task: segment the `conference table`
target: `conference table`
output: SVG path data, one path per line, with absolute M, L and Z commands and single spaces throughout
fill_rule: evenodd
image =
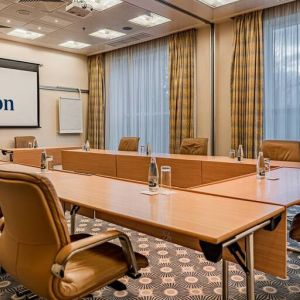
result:
M 152 154 L 156 159 L 159 168 L 164 165 L 171 166 L 172 170 L 172 186 L 183 188 L 187 188 L 240 176 L 251 174 L 256 172 L 256 159 L 245 159 L 241 162 L 228 157 L 218 156 L 204 156 L 192 155 L 170 154 Z M 97 175 L 102 175 L 138 181 L 147 182 L 150 156 L 136 152 L 117 151 L 105 150 L 97 150 L 85 151 L 78 149 L 76 150 L 66 150 L 62 151 L 62 168 L 66 170 Z M 300 162 L 293 162 L 271 161 L 272 168 L 283 167 L 300 168 Z
M 228 266 L 227 261 L 237 261 L 246 272 L 247 294 L 247 299 L 254 300 L 254 268 L 278 276 L 285 277 L 287 260 L 286 251 L 286 212 L 284 206 L 244 200 L 234 198 L 203 194 L 198 192 L 179 189 L 174 189 L 175 194 L 165 195 L 160 194 L 152 196 L 141 193 L 147 189 L 147 185 L 137 182 L 91 175 L 59 171 L 41 172 L 38 168 L 10 163 L 0 164 L 0 171 L 12 171 L 38 174 L 47 177 L 52 183 L 62 203 L 72 205 L 72 211 L 76 212 L 77 208 L 82 207 L 94 211 L 97 218 L 154 236 L 161 239 L 203 252 L 206 258 L 214 263 L 223 259 L 223 299 L 228 299 Z M 75 214 L 72 214 L 72 221 L 75 222 Z M 274 243 L 270 249 L 270 242 Z
M 0 147 L 0 152 L 4 155 L 9 155 L 9 160 L 15 163 L 25 164 L 39 167 L 41 162 L 41 154 L 43 150 L 46 150 L 46 154 L 53 157 L 53 165 L 62 165 L 62 151 L 65 150 L 77 149 L 80 147 L 70 146 L 56 146 L 52 147 L 46 146 L 45 147 L 31 148 L 10 148 Z
M 213 195 L 231 198 L 270 204 L 279 205 L 286 207 L 300 204 L 300 169 L 296 168 L 280 168 L 273 170 L 263 179 L 257 179 L 256 175 L 249 175 L 228 179 L 221 182 L 213 183 L 191 188 L 191 190 L 204 194 Z

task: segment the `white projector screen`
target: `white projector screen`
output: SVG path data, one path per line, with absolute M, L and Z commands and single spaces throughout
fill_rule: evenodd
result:
M 4 59 L 0 59 L 0 127 L 5 128 L 35 128 L 40 127 L 39 112 L 39 66 L 35 64 L 13 61 Z

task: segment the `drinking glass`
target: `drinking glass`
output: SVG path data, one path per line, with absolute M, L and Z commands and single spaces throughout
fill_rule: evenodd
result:
M 230 149 L 229 153 L 229 157 L 231 158 L 235 158 L 236 155 L 236 151 L 234 149 Z
M 33 148 L 32 142 L 28 142 L 28 148 Z
M 140 154 L 144 154 L 144 146 L 142 144 L 140 147 Z
M 161 166 L 161 193 L 167 195 L 171 194 L 171 167 L 169 166 Z
M 270 176 L 271 166 L 271 160 L 269 158 L 265 158 L 264 161 L 265 165 L 265 169 L 266 177 L 269 177 Z

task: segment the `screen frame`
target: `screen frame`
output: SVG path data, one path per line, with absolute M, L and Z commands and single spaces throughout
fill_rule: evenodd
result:
M 7 129 L 12 128 L 41 128 L 40 123 L 40 91 L 39 74 L 39 70 L 40 64 L 28 62 L 9 59 L 1 58 L 0 56 L 0 68 L 4 68 L 18 70 L 24 71 L 35 72 L 37 73 L 37 125 L 22 125 L 14 125 L 10 126 L 4 125 L 0 125 L 0 129 L 5 128 Z

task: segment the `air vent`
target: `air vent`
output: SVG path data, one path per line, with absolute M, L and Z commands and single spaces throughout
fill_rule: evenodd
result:
M 118 47 L 133 43 L 146 39 L 152 37 L 152 35 L 147 33 L 140 33 L 135 35 L 134 35 L 120 39 L 118 41 L 107 43 L 107 45 L 114 47 Z
M 25 4 L 36 9 L 39 9 L 45 12 L 51 12 L 65 5 L 65 0 L 24 0 L 19 0 L 18 3 Z

